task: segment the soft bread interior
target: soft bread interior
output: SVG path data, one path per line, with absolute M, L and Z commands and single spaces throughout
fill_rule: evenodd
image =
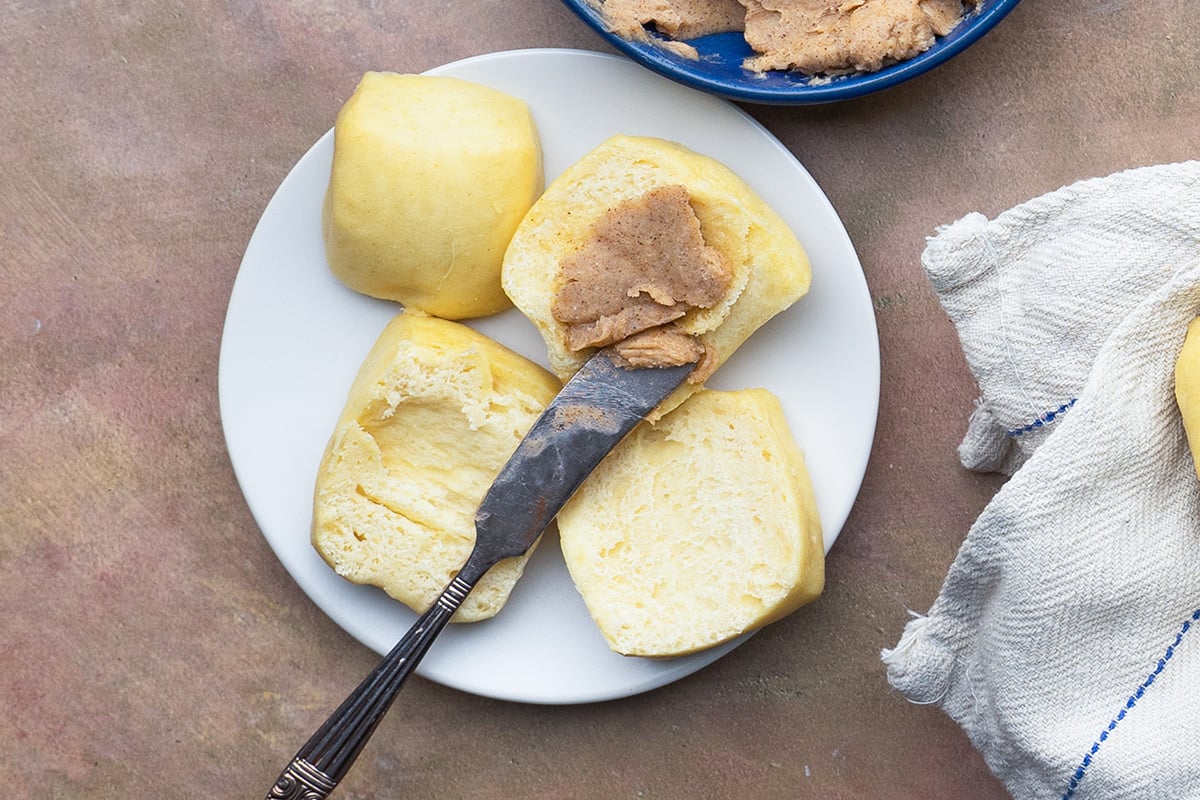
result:
M 474 514 L 486 491 L 527 430 L 556 393 L 560 383 L 547 371 L 464 325 L 405 312 L 390 321 L 360 368 L 319 468 L 315 489 L 312 544 L 335 571 L 350 581 L 380 586 L 390 595 L 417 611 L 425 611 L 466 560 L 475 539 Z M 501 610 L 528 557 L 503 561 L 487 573 L 461 607 L 455 620 L 473 621 L 490 617 Z
M 745 182 L 718 161 L 664 139 L 618 135 L 604 142 L 556 178 L 522 220 L 508 246 L 501 274 L 503 289 L 516 306 L 535 324 L 546 342 L 550 366 L 563 381 L 570 377 L 590 355 L 589 351 L 573 352 L 567 347 L 566 326 L 555 320 L 550 308 L 562 283 L 561 261 L 581 248 L 588 240 L 595 222 L 621 201 L 636 198 L 659 186 L 683 185 L 688 190 L 705 242 L 720 251 L 734 273 L 730 288 L 722 300 L 709 308 L 692 309 L 679 323 L 684 330 L 697 336 L 721 364 L 761 325 L 807 293 L 811 272 L 806 254 L 790 228 Z M 677 404 L 698 387 L 685 385 L 660 406 L 660 414 Z
M 777 398 L 764 389 L 727 392 L 701 390 L 654 424 L 642 424 L 601 464 L 558 516 L 561 546 L 570 574 L 590 613 L 612 649 L 625 655 L 675 656 L 710 647 L 772 622 L 818 597 L 824 585 L 824 549 L 820 522 L 805 462 L 790 433 Z

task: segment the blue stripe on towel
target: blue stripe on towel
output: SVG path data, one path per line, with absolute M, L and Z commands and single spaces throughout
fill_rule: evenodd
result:
M 1006 432 L 1009 437 L 1018 437 L 1043 427 L 1055 421 L 1055 419 L 1062 415 L 1076 403 L 1076 398 L 1072 398 L 1070 401 L 1061 405 L 1056 409 L 1046 412 L 1030 423 L 1020 428 L 1013 429 Z
M 1157 663 L 1154 669 L 1125 702 L 1117 714 L 1107 725 L 1085 755 L 1069 781 L 1067 790 L 1062 796 L 1062 800 L 1069 800 L 1073 797 L 1098 751 L 1120 722 L 1154 683 L 1172 657 L 1187 633 L 1200 619 L 1200 608 L 1191 614 L 1190 618 L 1184 621 L 1180 629 Z

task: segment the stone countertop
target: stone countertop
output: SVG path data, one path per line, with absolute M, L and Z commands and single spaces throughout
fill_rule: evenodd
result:
M 556 0 L 495 0 L 342 4 L 312 0 L 176 4 L 131 2 L 7 3 L 0 13 L 0 221 L 5 254 L 0 262 L 0 646 L 0 759 L 9 796 L 30 798 L 261 797 L 295 749 L 378 659 L 320 612 L 283 570 L 256 527 L 228 463 L 217 400 L 217 364 L 224 314 L 243 249 L 263 208 L 291 166 L 327 128 L 364 70 L 417 72 L 470 55 L 526 47 L 608 48 Z M 879 326 L 883 385 L 875 449 L 857 504 L 831 555 L 826 596 L 688 679 L 634 698 L 587 706 L 530 706 L 479 698 L 417 678 L 409 684 L 337 796 L 348 798 L 977 798 L 1007 796 L 956 725 L 936 709 L 910 705 L 888 687 L 878 652 L 897 640 L 910 611 L 928 609 L 968 527 L 1001 482 L 963 470 L 954 453 L 976 394 L 952 329 L 918 264 L 926 235 L 973 210 L 990 215 L 1069 182 L 1137 166 L 1188 159 L 1200 152 L 1199 18 L 1186 3 L 1025 0 L 989 35 L 950 64 L 896 89 L 847 103 L 807 108 L 744 106 L 800 158 L 839 211 L 863 262 Z

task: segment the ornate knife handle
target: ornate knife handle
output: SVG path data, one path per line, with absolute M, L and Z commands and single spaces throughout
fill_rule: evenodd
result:
M 420 616 L 406 634 L 300 749 L 276 781 L 267 796 L 267 800 L 322 800 L 331 793 L 348 771 L 410 675 L 489 565 L 477 567 L 470 560 L 445 589 L 430 609 Z

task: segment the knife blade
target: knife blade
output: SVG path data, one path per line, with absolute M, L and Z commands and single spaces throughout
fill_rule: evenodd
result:
M 503 558 L 524 554 L 601 460 L 690 374 L 695 364 L 663 368 L 629 369 L 617 366 L 604 349 L 589 359 L 553 400 L 529 430 L 484 497 L 475 517 L 477 535 L 473 559 L 490 566 Z
M 327 797 L 344 777 L 409 676 L 479 579 L 499 561 L 524 554 L 603 458 L 693 372 L 695 363 L 672 367 L 632 369 L 618 366 L 606 348 L 590 357 L 535 421 L 486 493 L 475 515 L 476 540 L 467 561 L 432 605 L 288 763 L 267 796 L 268 800 L 295 798 L 317 800 Z

